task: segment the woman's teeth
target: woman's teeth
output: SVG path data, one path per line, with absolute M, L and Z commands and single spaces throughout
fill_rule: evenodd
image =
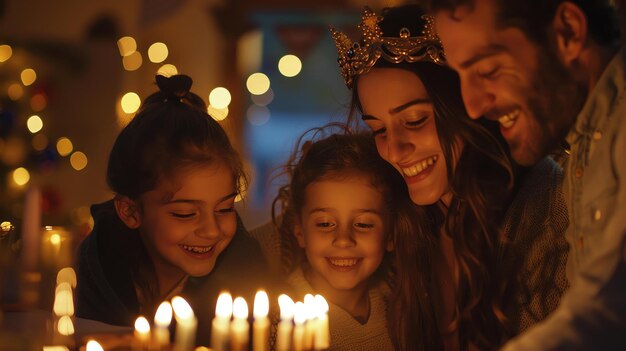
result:
M 328 258 L 331 264 L 342 267 L 349 267 L 354 266 L 358 262 L 358 258 Z
M 415 176 L 432 165 L 437 161 L 438 157 L 439 156 L 435 155 L 417 163 L 417 164 L 408 168 L 401 168 L 404 175 L 410 177 Z
M 503 116 L 498 119 L 498 122 L 505 128 L 509 128 L 513 126 L 520 112 L 520 110 L 516 110 Z
M 186 250 L 194 253 L 203 254 L 208 252 L 211 250 L 213 246 L 194 246 L 180 245 Z

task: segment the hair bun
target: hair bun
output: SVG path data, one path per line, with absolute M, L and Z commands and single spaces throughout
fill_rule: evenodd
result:
M 162 92 L 167 95 L 179 98 L 182 98 L 188 95 L 193 82 L 190 76 L 184 75 L 175 75 L 170 77 L 166 77 L 162 75 L 156 75 L 156 83 L 160 90 Z

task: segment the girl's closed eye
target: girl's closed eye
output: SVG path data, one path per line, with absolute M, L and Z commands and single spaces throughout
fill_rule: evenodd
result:
M 191 218 L 197 214 L 194 212 L 187 212 L 183 211 L 181 212 L 171 212 L 171 215 L 177 218 L 186 219 Z
M 358 222 L 353 225 L 358 229 L 369 229 L 374 228 L 374 224 L 373 223 L 365 222 Z
M 427 115 L 418 118 L 414 120 L 406 120 L 406 125 L 410 127 L 419 127 L 425 124 L 430 116 L 431 115 Z

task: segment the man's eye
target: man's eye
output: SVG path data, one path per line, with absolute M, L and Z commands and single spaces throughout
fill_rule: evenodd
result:
M 171 213 L 174 217 L 179 218 L 190 218 L 194 216 L 196 214 L 194 213 L 179 213 L 173 212 Z

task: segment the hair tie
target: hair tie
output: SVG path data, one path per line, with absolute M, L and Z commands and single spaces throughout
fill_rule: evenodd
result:
M 173 98 L 177 100 L 180 100 L 186 97 L 189 93 L 193 82 L 190 76 L 184 75 L 175 75 L 170 77 L 166 77 L 161 75 L 157 75 L 155 79 L 158 87 L 161 92 L 165 94 L 166 98 Z

